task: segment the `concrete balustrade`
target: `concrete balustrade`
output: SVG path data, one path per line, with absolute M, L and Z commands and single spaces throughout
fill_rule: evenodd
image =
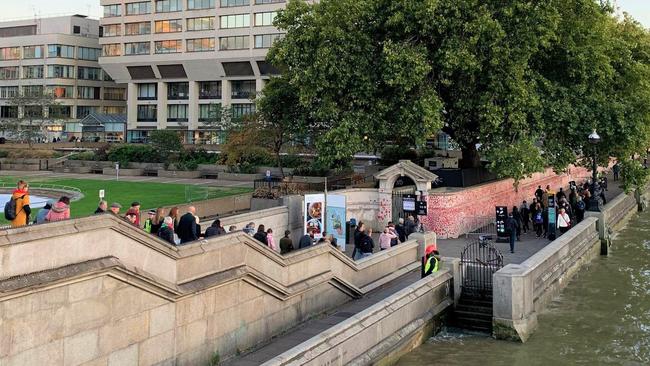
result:
M 418 243 L 412 241 L 357 262 L 326 244 L 282 256 L 261 245 L 245 233 L 237 233 L 178 247 L 172 247 L 110 215 L 98 216 L 0 232 L 0 365 L 92 363 L 114 365 L 136 364 L 151 365 L 163 362 L 183 364 L 206 364 L 217 352 L 222 359 L 254 346 L 307 319 L 352 299 L 418 266 Z

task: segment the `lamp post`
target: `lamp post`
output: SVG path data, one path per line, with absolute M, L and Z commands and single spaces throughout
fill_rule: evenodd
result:
M 591 192 L 591 198 L 588 207 L 588 211 L 596 212 L 600 212 L 601 200 L 600 196 L 601 192 L 600 186 L 598 181 L 597 170 L 597 146 L 600 142 L 601 138 L 598 134 L 594 128 L 592 133 L 588 137 L 589 143 L 593 145 L 592 177 Z

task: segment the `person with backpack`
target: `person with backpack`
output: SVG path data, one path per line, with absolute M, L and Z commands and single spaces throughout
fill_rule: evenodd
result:
M 5 218 L 9 221 L 11 221 L 11 227 L 14 228 L 25 226 L 28 224 L 31 212 L 29 192 L 29 187 L 26 181 L 20 180 L 17 184 L 17 189 L 12 193 L 12 197 L 5 205 Z
M 584 200 L 581 196 L 576 197 L 576 202 L 574 210 L 576 218 L 576 222 L 579 223 L 583 221 L 586 208 L 586 204 Z
M 369 228 L 367 232 L 361 232 L 360 237 L 360 246 L 357 252 L 357 256 L 354 260 L 358 260 L 372 255 L 374 250 L 374 241 L 372 238 L 372 230 Z
M 532 219 L 533 217 L 533 224 L 536 234 L 537 238 L 540 238 L 542 234 L 543 230 L 544 219 L 543 216 L 543 211 L 540 203 L 537 203 L 533 212 Z
M 70 218 L 70 198 L 66 196 L 62 196 L 59 200 L 50 210 L 44 219 L 48 222 L 54 222 L 66 220 Z

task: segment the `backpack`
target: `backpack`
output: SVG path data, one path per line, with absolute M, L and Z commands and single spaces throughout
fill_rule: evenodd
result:
M 537 224 L 541 224 L 543 223 L 543 219 L 542 214 L 538 212 L 535 216 L 534 219 L 535 223 Z
M 9 201 L 6 202 L 4 210 L 4 215 L 6 220 L 11 221 L 15 220 L 17 216 L 16 208 L 17 208 L 16 200 L 13 196 Z M 26 196 L 23 196 L 18 199 L 22 199 Z
M 577 201 L 576 207 L 580 210 L 585 210 L 586 206 L 584 201 L 579 201 L 578 203 Z

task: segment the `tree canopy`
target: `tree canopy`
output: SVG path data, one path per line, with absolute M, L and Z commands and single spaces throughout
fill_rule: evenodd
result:
M 464 166 L 478 166 L 479 154 L 491 162 L 490 168 L 500 176 L 521 179 L 550 165 L 560 170 L 591 152 L 586 136 L 596 128 L 603 140 L 599 147 L 599 159 L 604 162 L 609 156 L 627 157 L 650 146 L 650 34 L 630 17 L 617 19 L 606 1 L 578 0 L 521 1 L 439 0 L 323 0 L 315 4 L 292 0 L 276 19 L 276 26 L 287 34 L 275 43 L 268 56 L 270 62 L 280 68 L 282 76 L 296 89 L 298 105 L 312 114 L 308 132 L 315 137 L 319 156 L 330 163 L 347 159 L 359 151 L 372 151 L 390 141 L 408 147 L 420 144 L 439 130 L 446 132 L 462 147 Z

